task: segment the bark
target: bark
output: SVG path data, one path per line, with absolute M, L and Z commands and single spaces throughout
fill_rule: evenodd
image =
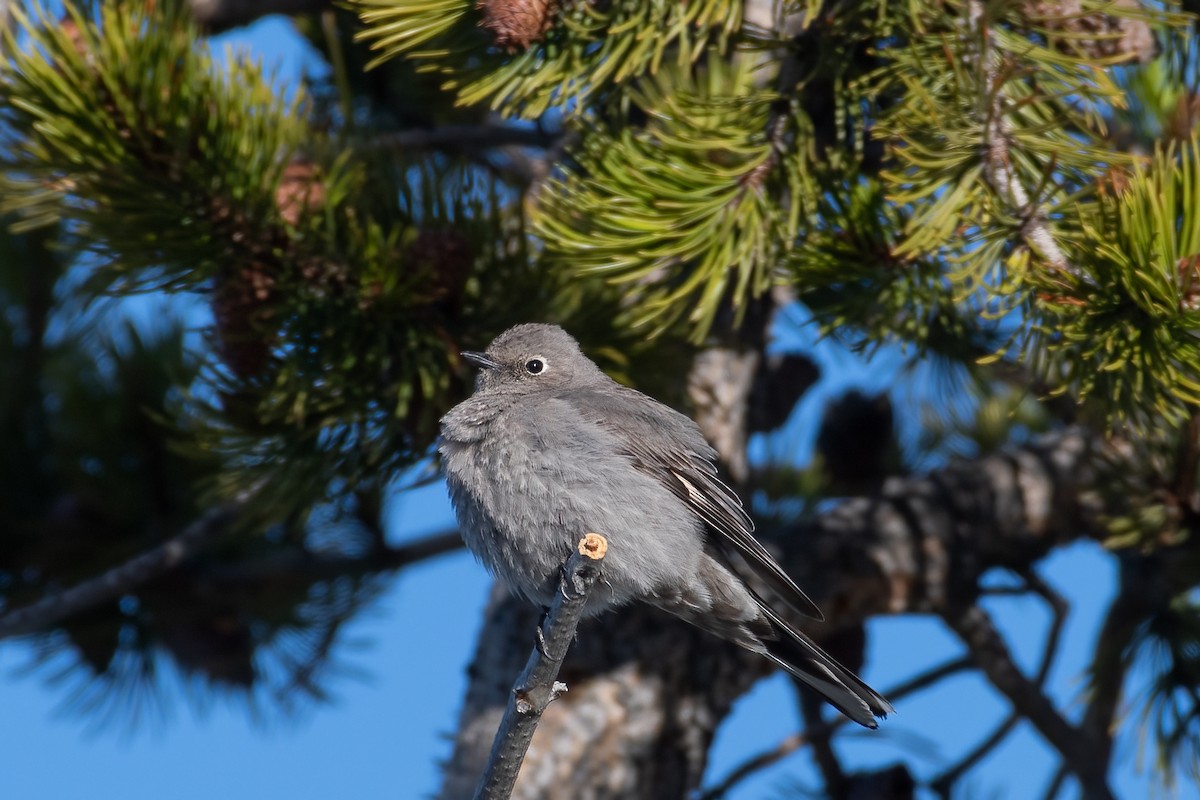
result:
M 927 613 L 970 617 L 980 574 L 997 565 L 1020 571 L 1068 540 L 1099 536 L 1089 489 L 1095 479 L 1101 445 L 1079 429 L 1068 429 L 1024 448 L 948 467 L 926 477 L 889 480 L 877 496 L 848 501 L 801 527 L 785 531 L 776 539 L 786 567 L 824 610 L 828 622 L 807 627 L 819 639 L 880 614 Z M 581 625 L 578 643 L 562 673 L 572 690 L 546 712 L 519 779 L 513 798 L 667 800 L 684 797 L 698 786 L 713 734 L 735 700 L 769 670 L 763 661 L 653 610 L 633 606 Z M 482 770 L 513 677 L 521 669 L 539 611 L 496 592 L 490 603 L 441 796 L 447 800 L 468 796 Z M 1053 716 L 1047 724 L 1056 736 L 1070 736 Z M 1004 666 L 993 652 L 993 664 L 979 664 L 987 675 Z M 1038 691 L 1012 700 L 1040 703 Z
M 748 431 L 748 404 L 746 400 L 760 371 L 761 355 L 757 348 L 731 347 L 711 347 L 698 354 L 689 373 L 687 386 L 689 399 L 693 407 L 693 416 L 708 440 L 721 455 L 723 466 L 735 485 L 744 485 L 749 477 L 749 465 L 746 454 Z

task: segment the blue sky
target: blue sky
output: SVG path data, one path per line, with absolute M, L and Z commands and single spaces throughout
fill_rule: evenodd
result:
M 179 702 L 171 719 L 127 731 L 119 725 L 89 732 L 87 719 L 62 710 L 68 687 L 50 683 L 48 670 L 23 674 L 31 653 L 20 641 L 0 644 L 0 796 L 36 800 L 159 800 L 359 797 L 413 798 L 431 795 L 438 785 L 437 761 L 446 758 L 490 581 L 467 554 L 459 553 L 413 567 L 398 575 L 373 609 L 350 627 L 342 660 L 365 675 L 334 681 L 335 701 L 290 720 L 253 721 L 240 703 L 216 701 L 202 714 Z M 899 713 L 877 733 L 850 731 L 836 745 L 849 767 L 878 766 L 904 758 L 920 776 L 934 775 L 987 735 L 1004 717 L 1008 704 L 969 672 L 897 703 Z M 1095 545 L 1077 545 L 1054 554 L 1039 571 L 1068 597 L 1072 610 L 1060 657 L 1051 679 L 1051 694 L 1077 719 L 1084 665 L 1114 586 L 1114 563 Z M 829 342 L 819 343 L 810 328 L 789 331 L 784 344 L 813 354 L 823 367 L 824 381 L 801 403 L 784 438 L 802 462 L 811 446 L 813 424 L 824 401 L 851 387 L 875 390 L 891 389 L 902 380 L 897 354 L 887 350 L 869 364 Z M 798 724 L 790 683 L 775 675 L 742 700 L 717 736 L 708 781 L 717 780 L 743 759 L 794 733 Z M 863 677 L 882 691 L 963 651 L 937 619 L 908 617 L 872 622 L 869 665 Z M 1023 726 L 968 779 L 966 796 L 1038 797 L 1057 766 L 1035 732 Z M 223 38 L 276 66 L 282 83 L 294 82 L 309 61 L 285 21 L 272 18 Z M 396 541 L 419 538 L 453 523 L 443 485 L 437 484 L 393 498 L 390 529 Z M 1049 617 L 1039 600 L 999 597 L 988 602 L 1023 667 L 1035 665 Z M 780 796 L 783 787 L 818 785 L 808 754 L 802 750 L 746 783 L 731 796 L 740 800 Z M 1146 798 L 1150 784 L 1134 770 L 1135 744 L 1127 735 L 1118 747 L 1114 782 L 1121 797 Z M 900 415 L 915 415 L 919 390 L 897 405 Z

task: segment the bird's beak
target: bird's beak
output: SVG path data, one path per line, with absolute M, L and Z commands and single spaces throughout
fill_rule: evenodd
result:
M 483 352 L 469 351 L 464 351 L 459 354 L 470 363 L 480 368 L 491 369 L 495 369 L 501 366 L 499 362 L 496 361 Z

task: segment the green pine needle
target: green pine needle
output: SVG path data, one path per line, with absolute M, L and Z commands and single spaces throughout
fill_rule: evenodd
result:
M 551 258 L 585 275 L 599 275 L 614 283 L 637 287 L 640 297 L 638 325 L 653 325 L 659 330 L 685 316 L 698 340 L 704 335 L 725 299 L 732 299 L 736 308 L 766 290 L 774 280 L 799 221 L 778 205 L 777 152 L 766 136 L 773 95 L 754 88 L 754 71 L 746 61 L 732 67 L 714 56 L 703 70 L 667 69 L 632 97 L 650 121 L 642 130 L 627 128 L 614 135 L 594 127 L 573 155 L 579 166 L 560 179 L 551 181 L 540 195 L 534 226 Z
M 550 28 L 524 51 L 508 53 L 495 46 L 479 27 L 480 17 L 472 0 L 351 0 L 349 5 L 358 11 L 366 29 L 358 37 L 380 53 L 373 65 L 398 57 L 410 58 L 445 76 L 445 87 L 457 91 L 460 105 L 484 104 L 503 112 L 535 119 L 553 106 L 582 111 L 590 100 L 614 85 L 626 84 L 636 77 L 655 74 L 664 64 L 692 64 L 713 44 L 723 47 L 742 24 L 742 0 L 615 0 L 601 4 L 568 2 L 548 4 Z

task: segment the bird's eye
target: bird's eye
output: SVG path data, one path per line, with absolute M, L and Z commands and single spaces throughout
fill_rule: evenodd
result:
M 546 367 L 544 363 L 541 359 L 535 358 L 526 362 L 525 367 L 528 373 L 535 375 L 542 373 Z

